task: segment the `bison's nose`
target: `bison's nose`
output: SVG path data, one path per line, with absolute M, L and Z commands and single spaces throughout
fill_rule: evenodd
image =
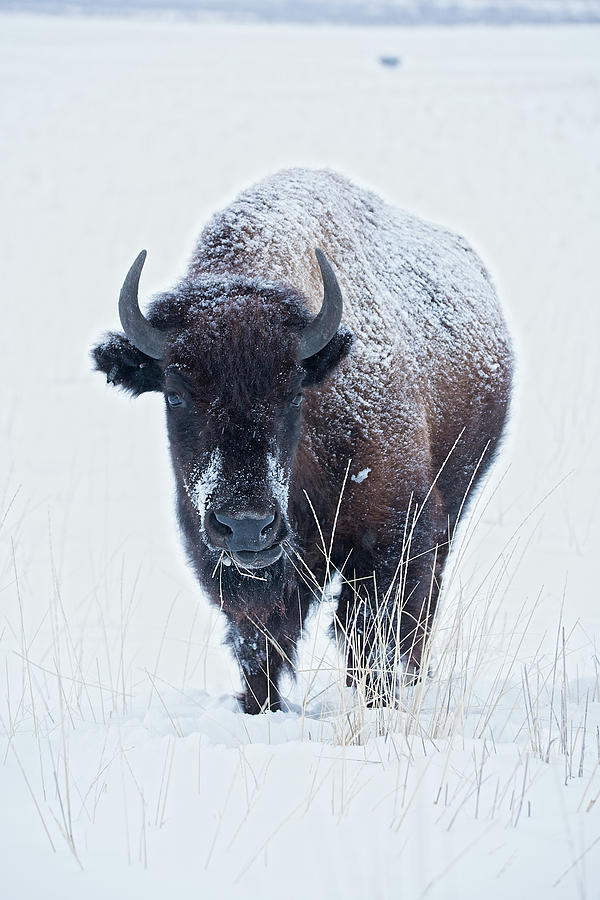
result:
M 273 542 L 277 513 L 273 512 L 266 515 L 246 512 L 242 514 L 234 515 L 219 511 L 213 511 L 209 518 L 209 526 L 221 539 L 219 543 L 224 542 L 227 549 L 234 551 L 260 551 L 271 545 Z

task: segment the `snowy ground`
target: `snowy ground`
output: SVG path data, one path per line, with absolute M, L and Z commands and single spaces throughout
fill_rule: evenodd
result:
M 600 22 L 600 0 L 449 0 L 321 0 L 0 0 L 0 10 L 42 12 L 55 14 L 84 15 L 158 16 L 173 19 L 193 19 L 197 21 L 221 21 L 352 25 L 477 24 L 498 25 L 532 23 L 543 24 Z
M 594 575 L 600 531 L 596 452 L 600 431 L 598 401 L 600 130 L 600 28 L 374 30 L 47 19 L 5 16 L 0 19 L 0 78 L 6 89 L 0 107 L 3 224 L 0 254 L 3 288 L 0 522 L 0 860 L 3 895 L 14 898 L 196 897 L 391 898 L 600 897 L 600 671 L 595 642 L 600 634 L 600 606 Z M 178 546 L 160 400 L 149 395 L 131 403 L 89 372 L 88 346 L 103 329 L 117 325 L 117 289 L 139 248 L 149 249 L 145 288 L 165 287 L 181 268 L 196 230 L 208 213 L 258 176 L 294 163 L 333 166 L 397 203 L 467 234 L 495 274 L 515 335 L 519 360 L 518 391 L 506 448 L 452 559 L 430 683 L 404 697 L 401 710 L 366 713 L 341 683 L 323 635 L 331 611 L 325 602 L 302 646 L 299 683 L 287 689 L 294 711 L 249 719 L 236 709 L 237 670 L 220 643 L 220 622 L 201 597 Z M 381 54 L 399 54 L 402 66 L 386 70 L 377 63 Z

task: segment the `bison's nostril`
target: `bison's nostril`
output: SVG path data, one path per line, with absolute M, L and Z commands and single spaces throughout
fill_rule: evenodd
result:
M 224 537 L 227 537 L 233 534 L 233 529 L 217 514 L 211 511 L 210 518 L 210 524 L 216 533 Z
M 263 535 L 264 536 L 266 532 L 271 526 L 275 520 L 276 517 L 274 513 L 270 518 L 270 520 L 265 522 L 267 523 L 263 525 L 263 526 L 261 530 L 261 535 Z

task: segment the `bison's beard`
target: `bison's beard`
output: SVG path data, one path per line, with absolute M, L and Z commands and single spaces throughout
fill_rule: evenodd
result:
M 257 623 L 266 624 L 274 613 L 286 617 L 286 602 L 296 578 L 293 562 L 293 552 L 289 546 L 281 547 L 280 556 L 272 563 L 259 568 L 250 569 L 234 561 L 229 565 L 223 564 L 223 557 L 215 562 L 213 552 L 204 556 L 197 553 L 192 556 L 192 561 L 200 582 L 214 604 L 219 606 L 231 622 L 239 622 L 246 618 Z

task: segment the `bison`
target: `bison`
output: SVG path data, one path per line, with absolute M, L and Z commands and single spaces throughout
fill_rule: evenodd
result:
M 424 655 L 455 527 L 500 442 L 510 397 L 512 358 L 509 336 L 490 276 L 478 256 L 461 236 L 394 207 L 333 171 L 296 169 L 279 172 L 247 190 L 211 220 L 201 233 L 184 277 L 171 289 L 154 297 L 145 316 L 138 305 L 138 284 L 146 253 L 140 253 L 125 278 L 118 303 L 123 332 L 111 332 L 92 350 L 96 368 L 135 397 L 148 390 L 163 393 L 176 490 L 177 513 L 187 553 L 201 586 L 226 617 L 228 641 L 239 663 L 243 682 L 242 706 L 249 713 L 281 708 L 280 676 L 293 669 L 296 645 L 309 607 L 335 572 L 342 579 L 332 631 L 343 641 L 349 684 L 364 684 L 369 704 L 393 699 L 399 677 L 416 679 L 425 668 Z

